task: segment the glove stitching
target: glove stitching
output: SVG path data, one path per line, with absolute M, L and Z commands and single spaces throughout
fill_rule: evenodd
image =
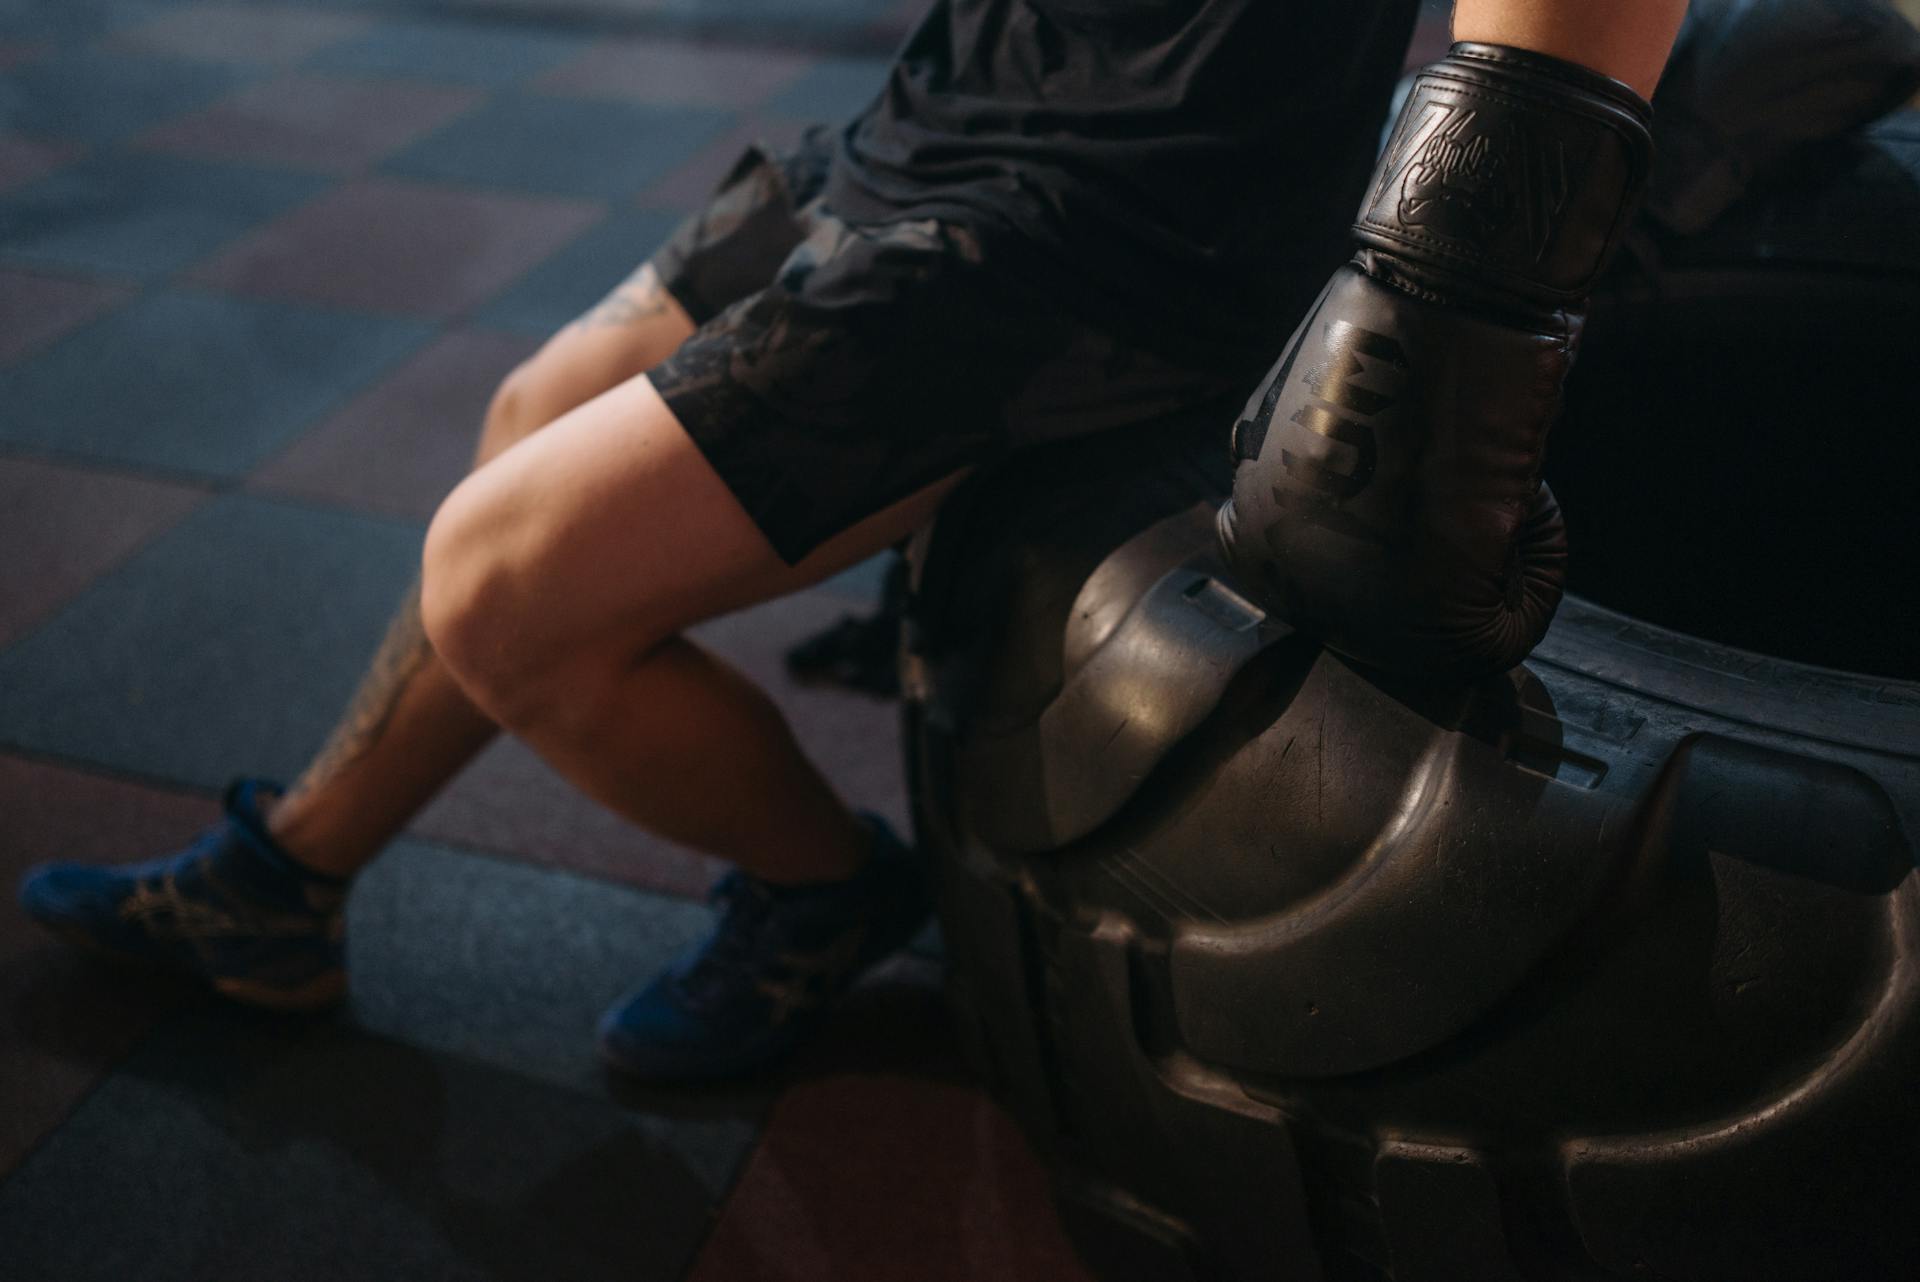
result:
M 1447 260 L 1446 265 L 1465 264 L 1522 283 L 1528 292 L 1545 293 L 1557 300 L 1569 300 L 1588 294 L 1624 229 L 1627 212 L 1634 204 L 1648 169 L 1634 136 L 1606 111 L 1583 111 L 1557 94 L 1545 94 L 1522 87 L 1486 86 L 1479 81 L 1431 69 L 1422 74 L 1422 80 L 1446 81 L 1449 91 L 1472 103 L 1548 110 L 1571 115 L 1615 137 L 1630 169 L 1627 180 L 1608 224 L 1608 231 L 1594 265 L 1571 286 L 1558 286 L 1539 279 L 1525 270 L 1499 266 L 1485 254 L 1471 255 L 1449 247 L 1453 241 L 1379 221 L 1369 213 L 1379 200 L 1371 197 L 1354 230 L 1382 237 Z

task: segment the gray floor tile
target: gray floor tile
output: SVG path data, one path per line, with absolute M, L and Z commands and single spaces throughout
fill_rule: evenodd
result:
M 318 510 L 244 495 L 227 495 L 204 506 L 108 575 L 23 640 L 0 653 L 0 739 L 13 746 L 188 785 L 215 788 L 237 773 L 292 777 L 317 748 L 344 705 L 405 587 L 417 570 L 421 529 L 416 525 Z
M 304 58 L 367 30 L 374 20 L 366 15 L 321 11 L 289 5 L 187 4 L 141 22 L 118 28 L 108 40 L 109 47 L 135 52 L 241 65 L 284 65 Z
M 85 154 L 85 145 L 73 142 L 54 142 L 0 132 L 0 193 L 19 187 L 73 163 Z
M 513 85 L 583 55 L 594 43 L 590 37 L 514 25 L 441 19 L 390 21 L 308 59 L 306 66 L 318 70 L 397 76 L 498 88 Z
M 103 51 L 67 51 L 0 73 L 0 118 L 11 130 L 53 138 L 98 142 L 111 141 L 165 119 L 200 108 L 243 82 L 244 74 L 231 68 Z
M 384 853 L 356 882 L 350 903 L 351 1018 L 363 1029 L 426 1049 L 452 1054 L 586 1093 L 605 1094 L 610 1085 L 594 1049 L 594 1032 L 601 1013 L 707 930 L 713 920 L 707 907 L 551 869 L 406 839 Z M 730 1171 L 710 1170 L 710 1190 L 719 1193 Z
M 59 3 L 48 3 L 44 0 L 0 0 L 0 39 L 65 44 L 91 41 L 116 29 L 146 21 L 165 9 L 164 0 L 63 0 Z
M 538 347 L 537 339 L 479 331 L 458 331 L 442 337 L 294 443 L 250 478 L 250 488 L 318 499 L 350 508 L 424 522 L 470 466 L 486 408 L 502 377 Z
M 245 237 L 188 272 L 186 278 L 232 292 L 421 316 L 451 317 L 482 302 L 606 215 L 604 206 L 595 201 L 460 190 L 383 178 L 348 181 L 300 210 Z
M 0 548 L 7 549 L 0 561 L 0 647 L 13 640 L 91 583 L 99 575 L 179 520 L 207 497 L 202 490 L 142 478 L 88 471 L 21 459 L 0 457 Z
M 600 43 L 577 58 L 543 75 L 532 85 L 541 92 L 667 105 L 674 104 L 749 109 L 794 81 L 815 62 L 809 56 L 778 51 L 650 39 L 613 39 Z
M 528 272 L 474 316 L 479 323 L 533 336 L 548 336 L 581 315 L 653 255 L 676 226 L 681 215 L 675 210 L 619 211 Z
M 151 293 L 86 327 L 20 367 L 0 370 L 0 401 L 9 408 L 0 421 L 0 442 L 210 477 L 240 477 L 420 345 L 431 333 L 425 324 L 177 291 Z
M 695 30 L 724 29 L 731 33 L 764 39 L 773 32 L 802 43 L 811 40 L 825 46 L 843 45 L 851 37 L 860 36 L 886 15 L 892 0 L 809 0 L 800 6 L 789 0 L 641 0 L 648 10 L 661 16 L 685 19 Z M 634 0 L 556 0 L 560 3 L 582 4 L 601 9 L 615 9 Z
M 897 48 L 928 13 L 930 8 L 925 0 L 879 0 L 868 28 L 883 47 Z
M 333 78 L 297 73 L 247 87 L 203 111 L 173 120 L 137 137 L 134 144 L 147 149 L 274 167 L 340 172 L 362 168 L 436 130 L 481 100 L 478 91 L 448 86 Z
M 618 199 L 627 198 L 689 158 L 726 130 L 733 117 L 727 112 L 695 107 L 662 107 L 528 95 L 500 97 L 388 161 L 383 168 L 395 174 L 467 184 Z
M 820 584 L 816 590 L 848 598 L 850 605 L 863 609 L 879 602 L 887 576 L 899 558 L 898 554 L 890 551 L 868 558 Z
M 0 196 L 0 260 L 85 272 L 151 277 L 163 275 L 212 251 L 264 221 L 315 195 L 324 185 L 317 177 L 170 157 L 119 152 L 95 156 Z
M 0 270 L 0 366 L 15 364 L 65 334 L 135 297 L 135 290 L 127 286 Z
M 786 88 L 761 104 L 759 111 L 770 116 L 819 120 L 834 123 L 847 119 L 868 105 L 881 88 L 890 65 L 887 59 L 833 58 L 823 60 Z

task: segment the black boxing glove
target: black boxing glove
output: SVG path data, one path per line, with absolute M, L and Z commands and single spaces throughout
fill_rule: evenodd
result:
M 1625 85 L 1570 62 L 1504 46 L 1460 42 L 1418 76 L 1383 154 L 1353 233 L 1358 253 L 1339 268 L 1234 428 L 1234 493 L 1218 514 L 1223 549 L 1248 589 L 1271 610 L 1362 663 L 1464 680 L 1517 664 L 1543 636 L 1561 597 L 1567 544 L 1558 508 L 1540 478 L 1547 432 L 1557 417 L 1592 285 L 1625 228 L 1651 165 L 1650 106 Z

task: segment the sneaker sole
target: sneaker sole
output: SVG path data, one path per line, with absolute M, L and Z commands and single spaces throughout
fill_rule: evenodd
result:
M 250 1007 L 286 1013 L 317 1013 L 339 1005 L 345 998 L 348 986 L 345 970 L 327 972 L 293 988 L 240 978 L 211 978 L 198 972 L 167 965 L 149 957 L 123 952 L 104 945 L 83 930 L 69 926 L 40 922 L 44 928 L 84 952 L 126 968 L 155 971 L 202 981 L 222 996 Z
M 227 998 L 258 1008 L 285 1012 L 312 1013 L 326 1010 L 340 1005 L 347 993 L 347 977 L 344 970 L 320 975 L 300 986 L 292 988 L 279 987 L 243 979 L 219 979 L 212 981 L 213 988 Z

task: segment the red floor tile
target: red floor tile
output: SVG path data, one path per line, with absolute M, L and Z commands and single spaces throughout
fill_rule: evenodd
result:
M 252 476 L 249 487 L 336 503 L 358 510 L 425 521 L 469 467 L 487 406 L 502 377 L 540 345 L 533 338 L 474 331 L 448 333 L 307 434 Z
M 0 755 L 0 883 L 7 891 L 0 903 L 0 1102 L 0 1176 L 13 1168 L 137 1039 L 188 994 L 184 985 L 120 971 L 48 937 L 25 921 L 11 889 L 29 865 L 51 856 L 112 863 L 177 848 L 217 815 L 217 804 L 206 798 L 156 789 Z
M 777 150 L 793 147 L 811 122 L 795 120 L 753 118 L 746 120 L 644 189 L 635 200 L 642 208 L 688 211 L 705 203 L 748 145 L 757 143 Z
M 905 39 L 926 15 L 929 7 L 925 0 L 900 0 L 872 22 L 868 31 L 877 43 L 895 47 Z
M 0 192 L 22 186 L 77 160 L 85 153 L 85 147 L 80 143 L 30 138 L 0 132 Z M 4 62 L 0 62 L 0 70 L 5 70 Z
M 939 1002 L 925 989 L 867 989 L 856 993 L 794 1074 L 799 1079 L 779 1098 L 707 1245 L 688 1276 L 694 1282 L 1091 1282 L 1055 1218 L 1045 1172 L 1010 1118 L 976 1087 L 960 1078 Z M 839 1068 L 822 1071 L 822 1058 L 839 1059 Z
M 190 487 L 15 458 L 0 458 L 0 547 L 7 551 L 0 559 L 0 646 L 22 635 L 84 589 L 95 578 L 182 518 L 206 497 L 204 492 Z M 8 826 L 13 818 L 0 806 L 0 830 Z
M 250 86 L 208 109 L 163 124 L 135 139 L 137 146 L 178 154 L 323 172 L 349 172 L 369 165 L 442 126 L 480 101 L 479 91 L 433 85 L 331 78 L 300 74 Z
M 477 305 L 604 216 L 605 206 L 594 200 L 471 192 L 391 179 L 347 181 L 323 197 L 248 236 L 189 271 L 192 281 L 241 294 L 423 316 L 449 317 Z
M 21 41 L 0 40 L 0 72 L 22 65 L 47 53 L 49 46 Z
M 315 11 L 311 8 L 247 4 L 195 4 L 182 7 L 150 21 L 117 31 L 108 41 L 112 47 L 197 60 L 250 65 L 288 65 L 367 29 L 373 23 L 369 17 Z
M 131 298 L 136 291 L 131 287 L 0 270 L 0 366 L 15 363 L 97 316 L 106 313 Z
M 655 104 L 712 106 L 748 109 L 785 87 L 812 65 L 813 59 L 798 54 L 657 40 L 619 39 L 603 42 L 576 59 L 545 74 L 533 86 L 543 92 Z

